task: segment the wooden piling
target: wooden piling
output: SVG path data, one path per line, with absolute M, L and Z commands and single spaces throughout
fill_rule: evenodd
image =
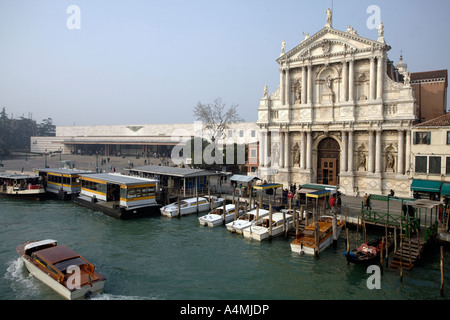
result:
M 444 295 L 444 250 L 442 244 L 440 247 L 440 269 L 441 275 L 440 292 L 440 296 L 443 297 Z
M 315 243 L 314 254 L 316 258 L 319 258 L 319 253 L 320 249 L 319 244 L 319 222 L 316 221 L 315 224 L 315 228 L 314 235 Z
M 177 200 L 178 212 L 178 218 L 180 218 L 181 214 L 180 200 L 180 196 L 177 196 Z
M 383 275 L 384 265 L 383 256 L 385 241 L 385 237 L 382 237 L 382 242 L 380 256 L 380 267 L 381 275 Z
M 271 239 L 272 235 L 272 205 L 270 202 L 269 207 L 269 236 Z
M 224 197 L 223 204 L 223 225 L 225 225 L 226 221 L 226 216 L 225 212 L 227 211 L 225 211 L 226 205 L 226 201 Z
M 347 252 L 347 258 L 350 254 L 350 250 L 349 235 L 349 230 L 346 225 L 346 236 Z M 349 264 L 349 262 L 347 259 L 347 263 Z
M 283 230 L 285 234 L 285 239 L 287 236 L 287 230 L 288 232 L 286 225 L 286 213 L 287 212 L 283 211 Z

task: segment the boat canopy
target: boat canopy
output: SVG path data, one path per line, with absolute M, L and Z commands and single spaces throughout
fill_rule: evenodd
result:
M 57 241 L 55 240 L 47 239 L 45 240 L 37 241 L 29 243 L 28 244 L 24 246 L 24 250 L 27 250 L 38 247 L 43 246 L 50 244 L 57 245 Z

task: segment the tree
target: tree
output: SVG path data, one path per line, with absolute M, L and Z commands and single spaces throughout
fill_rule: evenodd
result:
M 37 125 L 38 136 L 55 136 L 56 134 L 56 127 L 52 122 L 52 118 L 42 119 L 42 123 Z
M 197 118 L 197 120 L 201 121 L 203 124 L 211 141 L 214 142 L 219 140 L 225 136 L 225 131 L 229 128 L 229 124 L 238 122 L 243 121 L 237 113 L 237 109 L 238 105 L 236 104 L 231 105 L 230 108 L 225 111 L 226 104 L 222 102 L 222 98 L 217 98 L 212 103 L 204 104 L 199 102 L 194 109 L 194 114 Z

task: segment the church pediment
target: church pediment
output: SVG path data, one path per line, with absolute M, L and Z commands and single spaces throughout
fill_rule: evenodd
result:
M 355 53 L 369 51 L 383 48 L 387 44 L 360 37 L 351 27 L 345 32 L 325 27 L 314 35 L 303 40 L 300 44 L 277 59 L 277 62 L 287 61 L 292 62 L 307 59 L 321 58 L 325 56 L 340 56 L 349 53 Z

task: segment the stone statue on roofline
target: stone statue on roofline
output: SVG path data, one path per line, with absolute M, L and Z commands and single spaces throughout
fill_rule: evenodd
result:
M 329 27 L 330 29 L 332 26 L 332 10 L 331 12 L 330 8 L 327 8 L 326 12 L 327 16 L 327 22 L 325 26 L 325 27 Z

